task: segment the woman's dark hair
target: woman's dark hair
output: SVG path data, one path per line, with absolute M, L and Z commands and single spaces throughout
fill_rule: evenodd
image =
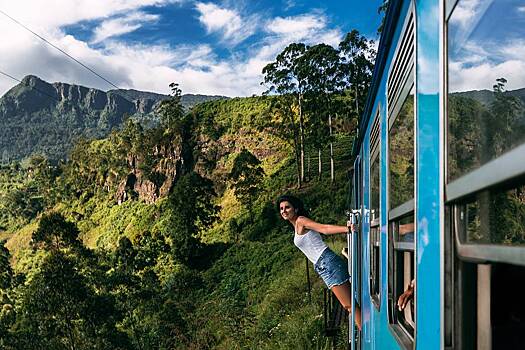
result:
M 308 217 L 308 213 L 304 206 L 303 202 L 298 198 L 292 195 L 281 195 L 278 199 L 276 203 L 278 213 L 279 211 L 280 213 L 280 203 L 285 202 L 283 201 L 288 201 L 293 207 L 295 209 L 298 216 L 303 216 Z

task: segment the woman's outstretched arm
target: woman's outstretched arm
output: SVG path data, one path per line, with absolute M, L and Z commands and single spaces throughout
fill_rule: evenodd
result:
M 347 233 L 350 227 L 339 225 L 321 224 L 314 221 L 309 218 L 302 216 L 298 218 L 296 223 L 298 228 L 302 233 L 302 228 L 316 231 L 323 234 L 338 234 Z

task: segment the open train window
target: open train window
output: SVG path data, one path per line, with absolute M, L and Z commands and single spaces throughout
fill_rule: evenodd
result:
M 380 249 L 381 245 L 380 222 L 380 115 L 378 112 L 371 130 L 370 171 L 370 255 L 370 293 L 372 301 L 378 310 L 380 306 L 380 258 L 381 254 Z
M 518 53 L 525 38 L 525 14 L 522 0 L 480 1 L 450 0 L 446 2 L 447 66 L 447 97 L 446 101 L 447 119 L 447 171 L 446 200 L 447 236 L 452 256 L 446 257 L 446 290 L 458 292 L 446 294 L 446 346 L 462 349 L 519 348 L 525 344 L 525 304 L 518 286 L 525 275 L 525 79 L 520 70 L 511 67 L 525 67 L 525 56 Z
M 410 283 L 415 283 L 415 274 L 414 263 L 415 259 L 414 218 L 414 91 L 413 83 L 408 93 L 404 96 L 404 100 L 391 124 L 389 132 L 389 223 L 389 278 L 388 282 L 389 290 L 389 316 L 394 332 L 400 343 L 406 347 L 410 347 L 414 340 L 415 327 L 414 298 L 402 312 L 397 309 L 397 301 L 406 289 Z
M 403 30 L 396 48 L 396 52 L 390 68 L 387 85 L 388 121 L 388 280 L 388 294 L 389 320 L 393 334 L 402 347 L 407 349 L 413 347 L 416 330 L 415 316 L 416 300 L 415 295 L 405 309 L 400 311 L 397 306 L 398 299 L 410 284 L 417 292 L 415 273 L 415 238 L 414 211 L 415 165 L 414 161 L 415 149 L 415 86 L 414 81 L 415 25 L 414 10 L 413 5 L 405 18 Z

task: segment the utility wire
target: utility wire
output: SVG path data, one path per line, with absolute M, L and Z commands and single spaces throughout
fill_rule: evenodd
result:
M 3 11 L 4 10 L 0 10 L 1 15 L 2 14 L 34 35 L 46 43 L 65 55 L 75 62 L 77 63 L 89 71 L 109 84 L 117 89 L 121 89 L 119 87 L 98 73 L 91 68 L 80 61 L 63 50 L 57 46 L 53 44 L 46 39 L 29 28 Z
M 26 86 L 40 93 L 41 94 L 53 99 L 59 102 L 61 102 L 61 100 L 37 88 L 24 83 L 24 82 L 16 78 L 11 75 L 0 70 L 0 74 L 1 74 Z

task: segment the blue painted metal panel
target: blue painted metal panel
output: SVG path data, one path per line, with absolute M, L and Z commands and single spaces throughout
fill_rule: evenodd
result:
M 417 287 L 417 297 L 416 320 L 417 327 L 416 348 L 423 349 L 441 349 L 441 322 L 442 316 L 441 273 L 440 194 L 441 179 L 440 158 L 440 146 L 442 138 L 440 131 L 440 83 L 440 51 L 439 46 L 440 34 L 439 25 L 440 21 L 439 0 L 421 0 L 416 3 L 417 38 L 416 49 L 417 54 L 416 68 L 417 115 L 416 122 L 416 218 L 417 223 L 416 250 L 417 265 L 416 269 Z
M 363 192 L 364 196 L 363 207 L 363 225 L 360 242 L 362 255 L 361 282 L 362 289 L 361 293 L 362 299 L 361 305 L 362 321 L 363 325 L 361 342 L 363 347 L 370 343 L 371 333 L 370 324 L 371 326 L 371 314 L 373 307 L 371 302 L 369 286 L 370 267 L 369 263 L 370 259 L 368 246 L 369 248 L 370 214 L 370 170 L 370 126 L 363 143 L 363 161 L 362 165 L 363 169 Z
M 416 79 L 416 112 L 416 220 L 417 224 L 416 245 L 417 302 L 416 315 L 416 349 L 441 349 L 442 288 L 436 288 L 437 281 L 441 281 L 441 273 L 440 196 L 441 176 L 440 153 L 441 141 L 439 114 L 440 109 L 439 82 L 440 62 L 439 58 L 440 22 L 439 0 L 418 0 L 416 4 Z M 368 124 L 360 126 L 367 131 L 362 136 L 359 153 L 363 162 L 363 186 L 365 215 L 361 239 L 362 251 L 362 294 L 363 330 L 362 349 L 400 349 L 399 345 L 392 334 L 388 322 L 388 235 L 387 160 L 388 120 L 386 100 L 386 83 L 388 76 L 388 71 L 402 28 L 403 20 L 408 12 L 411 2 L 403 1 L 399 14 L 400 21 L 395 27 L 395 33 L 388 36 L 392 43 L 387 54 L 381 78 L 375 77 L 375 101 L 368 106 L 367 113 L 371 114 L 361 119 Z M 368 210 L 369 206 L 369 155 L 370 129 L 378 106 L 380 106 L 381 127 L 380 132 L 381 141 L 380 152 L 381 190 L 381 252 L 380 261 L 381 303 L 379 311 L 374 307 L 370 297 L 369 282 L 370 269 L 369 232 Z
M 400 349 L 400 346 L 395 339 L 390 329 L 388 315 L 388 195 L 387 197 L 388 189 L 388 159 L 387 155 L 388 151 L 388 121 L 386 95 L 386 90 L 389 68 L 392 62 L 396 47 L 400 37 L 404 21 L 403 20 L 406 16 L 409 10 L 411 2 L 405 0 L 401 7 L 398 21 L 386 65 L 378 92 L 376 105 L 381 101 L 382 111 L 381 116 L 382 120 L 381 127 L 381 158 L 380 162 L 381 174 L 381 216 L 380 220 L 381 230 L 381 302 L 380 310 L 375 319 L 375 344 L 374 349 Z

